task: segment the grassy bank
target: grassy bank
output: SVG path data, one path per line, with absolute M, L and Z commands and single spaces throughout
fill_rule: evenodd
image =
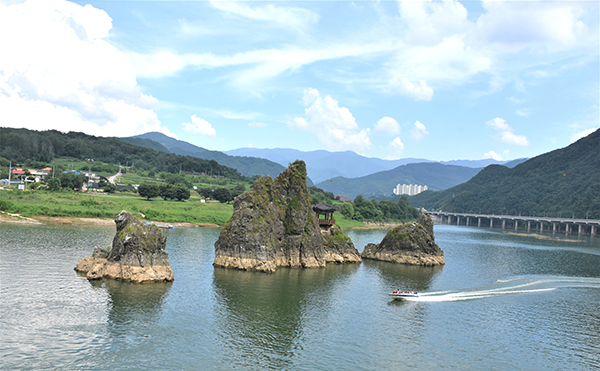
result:
M 211 224 L 224 225 L 233 213 L 233 204 L 223 204 L 214 202 L 202 203 L 196 196 L 185 202 L 177 201 L 165 201 L 159 198 L 148 201 L 132 193 L 112 194 L 86 194 L 68 191 L 55 192 L 37 191 L 0 190 L 0 210 L 28 217 L 63 217 L 112 219 L 124 209 L 135 214 L 138 219 L 172 223 Z M 344 229 L 385 228 L 391 228 L 391 225 L 381 225 L 348 219 L 339 212 L 334 216 L 338 225 Z
M 215 224 L 222 225 L 232 216 L 233 208 L 231 204 L 211 203 L 201 203 L 199 199 L 191 199 L 187 202 L 173 201 L 165 201 L 161 199 L 154 199 L 150 201 L 131 195 L 98 195 L 69 192 L 21 191 L 4 190 L 0 192 L 0 209 L 12 213 L 16 213 L 28 217 L 42 216 L 58 217 L 101 218 L 113 219 L 122 209 L 131 212 L 141 219 L 173 223 L 178 222 L 184 222 L 196 224 Z

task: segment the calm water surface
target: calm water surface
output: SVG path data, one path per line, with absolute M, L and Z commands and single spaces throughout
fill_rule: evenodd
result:
M 220 229 L 185 228 L 167 232 L 167 249 L 175 276 L 174 283 L 139 285 L 110 281 L 89 281 L 72 270 L 80 258 L 91 255 L 94 245 L 109 246 L 115 233 L 114 227 L 67 227 L 0 224 L 0 364 L 3 369 L 112 370 L 164 369 L 175 370 L 252 370 L 273 369 L 296 370 L 600 370 L 600 238 L 569 236 L 568 240 L 544 240 L 471 227 L 435 225 L 436 240 L 445 253 L 446 266 L 438 268 L 415 267 L 369 261 L 352 265 L 331 265 L 322 269 L 279 269 L 274 275 L 213 268 L 214 248 Z M 360 252 L 368 242 L 380 242 L 386 231 L 352 231 L 348 232 Z M 417 301 L 391 302 L 386 294 L 396 288 L 416 290 L 422 295 Z

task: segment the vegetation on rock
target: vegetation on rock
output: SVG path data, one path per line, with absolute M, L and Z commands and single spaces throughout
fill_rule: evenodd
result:
M 296 161 L 274 179 L 268 176 L 258 179 L 250 191 L 242 194 L 235 199 L 233 215 L 223 228 L 215 246 L 215 258 L 214 265 L 222 267 L 273 272 L 280 266 L 299 267 L 323 267 L 328 261 L 347 262 L 357 262 L 362 260 L 350 240 L 337 237 L 331 245 L 327 243 L 318 224 L 318 219 L 312 209 L 312 199 L 306 183 L 306 168 L 303 161 Z M 342 229 L 334 229 L 336 235 L 343 234 Z
M 403 224 L 392 229 L 388 232 L 380 244 L 375 244 L 371 243 L 366 246 L 362 254 L 362 259 L 369 259 L 386 261 L 404 264 L 429 266 L 446 264 L 443 252 L 435 242 L 433 232 L 433 221 L 427 211 L 423 210 L 417 222 Z

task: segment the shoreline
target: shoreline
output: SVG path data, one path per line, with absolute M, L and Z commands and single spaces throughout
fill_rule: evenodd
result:
M 91 218 L 67 216 L 44 216 L 26 217 L 19 214 L 8 213 L 4 211 L 0 211 L 0 223 L 34 224 L 43 225 L 74 225 L 83 226 L 87 225 L 110 226 L 114 225 L 114 219 L 104 218 Z M 153 221 L 144 219 L 143 221 L 147 221 L 156 224 L 161 224 L 172 225 L 178 228 L 220 228 L 223 226 L 212 223 L 200 223 L 178 222 L 173 222 Z M 343 229 L 358 230 L 390 229 L 403 223 L 385 223 L 363 222 L 363 226 L 346 228 Z
M 13 214 L 0 211 L 0 223 L 36 224 L 47 225 L 101 225 L 110 226 L 114 225 L 114 219 L 71 217 L 57 216 L 59 217 L 41 216 L 36 216 L 35 218 L 27 217 L 17 214 Z M 206 223 L 170 222 L 151 221 L 147 221 L 156 224 L 163 224 L 172 225 L 177 228 L 186 227 L 219 228 L 223 226 L 211 223 Z

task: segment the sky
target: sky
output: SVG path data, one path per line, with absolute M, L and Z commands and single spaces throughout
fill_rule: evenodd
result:
M 223 151 L 244 147 L 340 151 L 350 150 L 365 156 L 385 159 L 418 158 L 441 161 L 491 158 L 504 161 L 535 156 L 565 146 L 599 128 L 600 76 L 599 1 L 588 1 L 300 1 L 126 1 L 0 0 L 0 127 L 84 132 L 91 135 L 124 137 L 157 131 L 208 149 Z

